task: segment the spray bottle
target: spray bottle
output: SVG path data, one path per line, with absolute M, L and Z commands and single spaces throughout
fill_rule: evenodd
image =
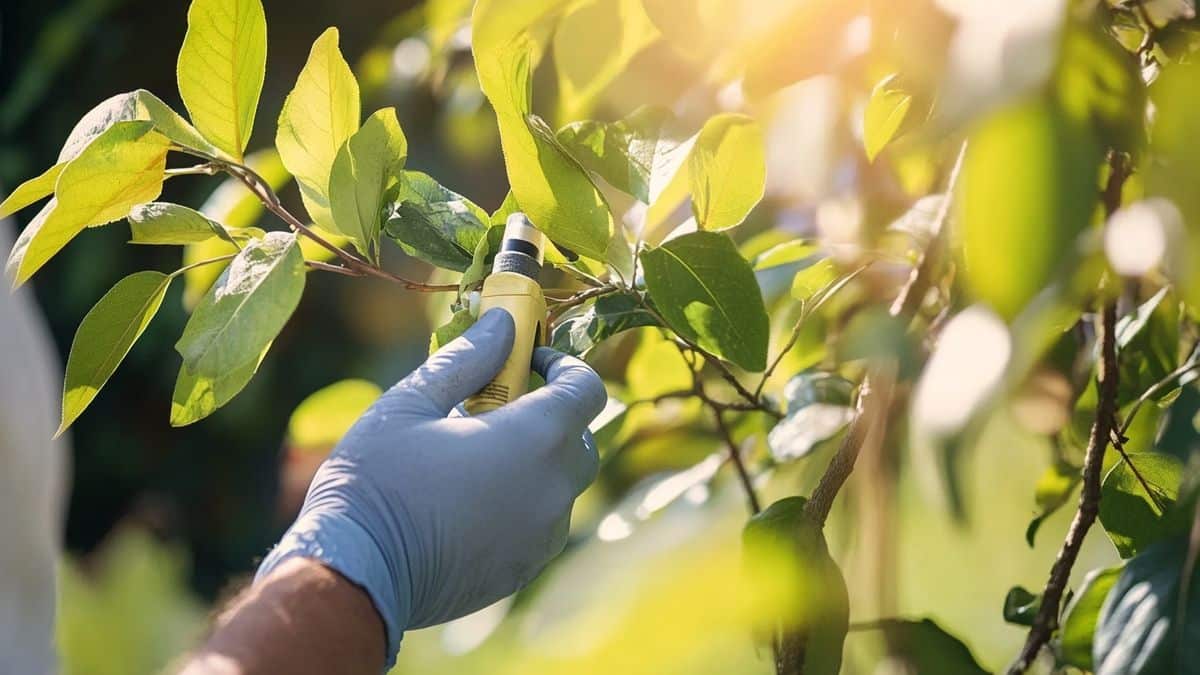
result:
M 532 353 L 536 346 L 545 344 L 547 307 L 538 278 L 544 256 L 545 238 L 523 213 L 517 212 L 507 218 L 500 250 L 495 257 L 492 273 L 483 281 L 479 303 L 479 316 L 496 306 L 507 310 L 515 322 L 515 335 L 511 354 L 494 380 L 464 403 L 469 414 L 477 414 L 498 408 L 527 392 L 530 374 Z

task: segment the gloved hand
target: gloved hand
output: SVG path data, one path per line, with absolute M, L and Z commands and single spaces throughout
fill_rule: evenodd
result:
M 319 560 L 366 590 L 386 625 L 388 667 L 393 663 L 403 631 L 455 619 L 495 602 L 524 586 L 564 547 L 573 500 L 595 479 L 598 454 L 585 428 L 607 401 L 603 383 L 591 368 L 578 359 L 542 347 L 535 352 L 532 367 L 546 379 L 546 385 L 501 408 L 476 416 L 459 415 L 454 407 L 496 376 L 511 348 L 515 328 L 509 313 L 494 309 L 387 392 L 359 419 L 316 473 L 297 520 L 258 569 L 260 580 L 286 560 L 298 556 Z

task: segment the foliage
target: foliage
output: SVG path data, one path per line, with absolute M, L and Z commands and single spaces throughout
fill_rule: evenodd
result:
M 259 0 L 193 0 L 176 73 L 187 120 L 144 89 L 113 96 L 80 120 L 52 167 L 14 189 L 0 206 L 5 215 L 47 200 L 11 250 L 6 269 L 16 286 L 26 282 L 84 230 L 128 219 L 134 244 L 184 245 L 184 264 L 173 272 L 141 271 L 118 282 L 82 320 L 67 363 L 63 429 L 93 401 L 156 314 L 174 278 L 184 276 L 191 316 L 175 348 L 183 359 L 171 405 L 171 424 L 195 423 L 229 402 L 251 381 L 305 295 L 309 271 L 372 279 L 415 291 L 448 294 L 453 312 L 430 339 L 435 349 L 469 326 L 471 298 L 496 251 L 499 222 L 521 209 L 553 242 L 546 271 L 553 345 L 588 358 L 611 380 L 614 412 L 597 434 L 607 458 L 596 500 L 619 504 L 595 527 L 612 538 L 672 503 L 711 483 L 726 464 L 752 514 L 745 532 L 747 587 L 786 603 L 729 613 L 725 594 L 709 597 L 725 625 L 753 625 L 779 673 L 835 672 L 847 664 L 849 616 L 866 610 L 881 645 L 873 655 L 924 672 L 982 672 L 968 645 L 937 622 L 904 618 L 890 593 L 900 466 L 913 467 L 923 489 L 959 521 L 1000 518 L 964 497 L 962 465 L 997 423 L 1015 424 L 1017 441 L 1046 448 L 1045 474 L 1029 480 L 1028 545 L 1054 537 L 1049 523 L 1066 509 L 1073 518 L 1045 588 L 1014 587 L 995 615 L 1029 630 L 1010 672 L 1024 672 L 1048 648 L 1060 664 L 1103 672 L 1172 672 L 1200 661 L 1193 629 L 1196 512 L 1195 411 L 1180 406 L 1197 389 L 1200 245 L 1193 3 L 1037 3 L 988 11 L 913 0 L 896 9 L 882 3 L 639 0 L 429 2 L 421 14 L 431 59 L 428 85 L 490 104 L 508 178 L 509 195 L 493 213 L 418 167 L 396 109 L 383 108 L 361 119 L 371 69 L 345 60 L 335 27 L 317 37 L 276 122 L 273 149 L 250 148 L 267 56 L 267 20 Z M 827 100 L 831 152 L 851 176 L 805 192 L 801 167 L 819 158 L 779 159 L 778 131 L 809 123 L 789 103 L 818 90 L 815 75 L 837 89 Z M 294 443 L 325 448 L 378 390 L 351 381 L 305 402 L 293 422 Z M 1126 566 L 1100 568 L 1068 597 L 1068 584 L 1087 531 L 1098 519 Z M 160 200 L 164 179 L 219 174 L 228 179 L 199 210 Z M 879 554 L 871 576 L 846 564 L 851 547 L 825 528 L 841 491 L 845 513 L 861 526 L 854 545 Z M 658 60 L 689 74 L 683 86 L 650 92 L 635 77 Z M 437 280 L 411 280 L 384 265 L 397 252 L 442 270 Z M 658 671 L 686 667 L 686 649 L 667 639 Z M 290 178 L 297 182 L 304 216 L 277 193 Z M 599 648 L 621 673 L 635 670 L 603 639 Z M 283 231 L 255 227 L 263 209 L 284 224 Z M 1013 43 L 1030 58 L 1011 71 Z M 645 488 L 636 509 L 619 506 Z

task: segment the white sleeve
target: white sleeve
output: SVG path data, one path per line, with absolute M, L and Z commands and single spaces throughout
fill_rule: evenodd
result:
M 50 336 L 29 289 L 11 293 L 8 279 L 0 275 L 0 673 L 46 674 L 56 671 L 54 643 L 55 581 L 63 527 L 65 489 L 69 468 L 69 449 L 65 440 L 52 441 L 57 425 L 61 384 L 61 368 Z M 11 220 L 0 220 L 0 251 L 7 254 L 13 241 Z

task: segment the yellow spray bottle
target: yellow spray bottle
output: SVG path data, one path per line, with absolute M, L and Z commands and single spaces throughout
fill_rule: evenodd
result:
M 533 348 L 545 343 L 547 307 L 538 278 L 544 255 L 545 239 L 524 214 L 517 211 L 507 218 L 500 251 L 496 254 L 492 272 L 484 281 L 480 295 L 479 316 L 497 306 L 508 311 L 515 323 L 515 335 L 511 354 L 494 380 L 465 402 L 465 409 L 473 415 L 498 408 L 524 394 L 528 389 Z

